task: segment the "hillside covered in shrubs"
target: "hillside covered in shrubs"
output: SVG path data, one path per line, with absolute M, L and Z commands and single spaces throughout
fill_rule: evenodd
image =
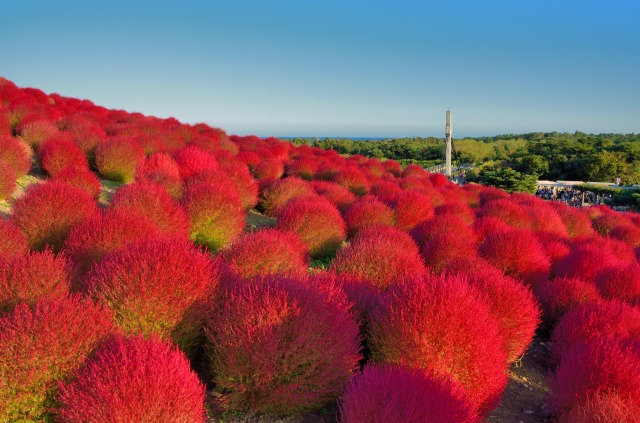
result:
M 285 142 L 275 138 L 229 135 L 222 129 L 100 107 L 90 102 L 22 87 L 0 77 L 0 197 L 9 213 L 0 219 L 0 421 L 118 422 L 125 421 L 207 422 L 228 412 L 291 417 L 325 409 L 337 410 L 328 418 L 343 422 L 481 422 L 498 405 L 509 381 L 508 368 L 524 354 L 537 331 L 551 334 L 548 408 L 560 421 L 581 422 L 606 421 L 634 422 L 640 409 L 640 337 L 640 214 L 617 212 L 603 206 L 575 209 L 561 203 L 475 184 L 459 186 L 420 167 Z M 26 174 L 40 175 L 38 182 L 20 190 Z

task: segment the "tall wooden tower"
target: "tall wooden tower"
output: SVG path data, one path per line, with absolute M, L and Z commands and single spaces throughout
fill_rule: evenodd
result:
M 451 126 L 451 113 L 448 109 L 446 112 L 446 126 L 445 133 L 446 139 L 445 166 L 445 173 L 447 177 L 451 177 L 452 171 L 452 164 L 451 160 L 452 156 L 452 149 Z

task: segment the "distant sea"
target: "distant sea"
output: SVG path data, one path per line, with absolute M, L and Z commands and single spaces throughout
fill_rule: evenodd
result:
M 287 140 L 299 138 L 312 139 L 322 140 L 327 139 L 341 139 L 360 140 L 364 140 L 379 141 L 387 139 L 392 139 L 392 137 L 355 137 L 343 136 L 345 137 L 339 136 L 324 137 L 306 136 L 286 136 L 284 137 L 278 137 L 276 138 Z

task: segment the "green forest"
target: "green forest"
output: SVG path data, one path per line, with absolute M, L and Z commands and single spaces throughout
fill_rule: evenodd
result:
M 538 179 L 613 182 L 619 177 L 622 185 L 640 184 L 640 134 L 602 134 L 538 132 L 525 134 L 510 134 L 487 137 L 454 139 L 454 164 L 471 164 L 475 166 L 475 174 L 468 175 L 473 179 L 505 172 L 516 178 L 520 175 L 530 181 Z M 334 149 L 345 155 L 357 154 L 384 159 L 394 159 L 405 165 L 413 163 L 428 167 L 441 163 L 444 157 L 444 139 L 432 137 L 424 138 L 415 137 L 374 141 L 328 138 L 315 141 L 306 137 L 290 140 L 296 144 L 308 143 L 324 149 Z

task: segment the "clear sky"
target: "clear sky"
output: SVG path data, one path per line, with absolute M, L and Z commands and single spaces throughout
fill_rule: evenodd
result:
M 423 1 L 275 0 L 176 1 L 0 0 L 0 74 L 22 87 L 34 87 L 72 97 L 87 98 L 102 106 L 164 117 L 173 116 L 187 123 L 206 122 L 236 134 L 255 134 L 263 136 L 443 136 L 445 111 L 451 108 L 454 137 L 545 131 L 640 133 L 640 3 L 635 0 L 577 0 Z

